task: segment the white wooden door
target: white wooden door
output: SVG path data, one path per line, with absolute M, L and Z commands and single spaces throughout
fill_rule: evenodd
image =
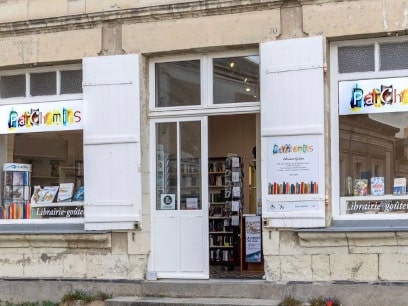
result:
M 149 269 L 157 273 L 157 278 L 174 278 L 209 279 L 208 240 L 208 171 L 207 167 L 208 161 L 207 144 L 204 140 L 207 134 L 207 122 L 206 118 L 187 119 L 170 121 L 157 121 L 152 124 L 152 144 L 155 144 L 155 154 L 152 158 L 153 171 L 152 180 L 152 194 L 154 199 L 152 205 L 152 248 L 151 261 Z

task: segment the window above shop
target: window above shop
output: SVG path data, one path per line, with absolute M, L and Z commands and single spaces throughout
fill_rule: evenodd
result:
M 332 124 L 332 128 L 333 184 L 333 199 L 339 199 L 339 205 L 333 205 L 334 217 L 341 219 L 408 219 L 408 195 L 407 190 L 408 166 L 408 60 L 406 56 L 408 49 L 408 40 L 404 38 L 387 38 L 385 39 L 336 42 L 331 45 L 331 82 Z
M 193 106 L 206 108 L 217 105 L 253 104 L 253 102 L 259 102 L 259 57 L 255 52 L 250 54 L 203 56 L 198 58 L 186 59 L 180 58 L 161 61 L 152 61 L 152 71 L 155 75 L 152 86 L 152 108 L 157 110 L 161 108 L 175 108 L 180 109 Z
M 28 99 L 32 97 L 57 96 L 64 96 L 70 94 L 82 94 L 82 70 L 80 65 L 68 65 L 70 66 L 47 68 L 35 68 L 26 70 L 10 71 L 0 72 L 0 100 L 12 98 L 22 98 Z

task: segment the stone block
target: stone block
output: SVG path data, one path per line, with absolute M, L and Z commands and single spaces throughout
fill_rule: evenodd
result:
M 347 238 L 345 233 L 330 233 L 326 232 L 322 233 L 304 232 L 298 232 L 299 240 L 299 245 L 302 247 L 310 247 L 314 248 L 319 247 L 341 247 L 348 246 Z
M 379 254 L 379 279 L 386 281 L 408 281 L 408 258 L 406 254 Z
M 35 278 L 58 277 L 64 277 L 64 268 L 63 261 L 65 254 L 47 253 L 37 253 L 31 252 L 24 254 L 24 259 L 25 263 L 23 267 L 24 276 L 28 278 Z
M 269 281 L 280 281 L 281 279 L 281 266 L 280 264 L 281 260 L 280 256 L 274 256 L 264 255 L 264 264 L 266 280 Z
M 312 268 L 312 261 L 310 255 L 298 255 L 296 256 L 281 256 L 281 275 L 282 281 L 309 281 L 313 279 Z
M 324 238 L 324 234 L 318 234 L 319 239 L 307 241 L 300 241 L 304 236 L 297 236 L 300 234 L 294 232 L 286 231 L 282 231 L 280 235 L 280 255 L 315 255 L 319 254 L 323 255 L 328 254 L 348 254 L 348 248 L 347 244 L 344 245 L 343 239 L 341 235 L 335 235 L 333 236 L 329 235 L 326 242 Z M 309 235 L 308 238 L 317 237 L 314 235 Z M 332 242 L 331 237 L 335 237 Z
M 111 253 L 115 255 L 122 254 L 127 254 L 128 250 L 128 234 L 125 232 L 114 232 L 113 231 L 111 241 L 112 239 L 112 246 Z
M 330 257 L 330 264 L 331 276 L 332 280 L 362 281 L 374 281 L 378 280 L 378 254 L 331 254 Z
M 362 18 L 362 16 L 369 16 L 369 12 L 383 12 L 384 8 L 383 1 L 360 0 L 358 1 L 332 1 L 324 3 L 324 5 L 303 5 L 303 30 L 311 36 L 322 35 L 329 37 L 344 36 L 365 33 L 375 33 L 385 31 L 383 15 L 378 14 L 377 18 L 373 17 Z
M 86 254 L 65 254 L 63 260 L 63 273 L 64 277 L 69 278 L 85 278 L 87 277 L 86 272 L 87 271 L 86 264 Z
M 147 231 L 130 231 L 127 233 L 128 243 L 128 254 L 137 255 L 142 255 L 142 254 L 146 255 L 149 253 L 150 249 L 150 235 L 151 233 Z
M 3 23 L 19 21 L 25 20 L 27 17 L 27 5 L 26 1 L 6 1 L 8 2 L 0 3 L 0 23 Z
M 2 277 L 24 277 L 24 266 L 25 266 L 31 263 L 31 261 L 20 252 L 19 253 L 11 252 L 7 252 L 9 253 L 4 253 L 0 254 L 0 269 Z
M 129 268 L 129 255 L 100 255 L 98 254 L 94 255 L 90 254 L 86 260 L 86 266 L 87 270 L 86 273 L 88 278 L 114 279 L 127 279 L 130 271 Z
M 86 0 L 67 0 L 67 14 L 70 15 L 85 14 L 86 12 Z
M 330 271 L 330 255 L 312 255 L 312 270 L 313 280 L 316 281 L 330 281 L 331 274 Z
M 267 255 L 279 255 L 280 253 L 280 241 L 279 243 L 280 235 L 280 231 L 276 230 L 272 230 L 270 229 L 268 230 L 263 230 L 262 239 L 263 237 L 262 247 L 264 256 Z
M 27 19 L 30 20 L 48 18 L 59 16 L 65 16 L 67 13 L 67 0 L 31 0 L 27 2 Z
M 273 40 L 279 35 L 280 30 L 280 17 L 279 10 L 271 10 L 267 11 L 259 11 L 225 15 L 190 18 L 157 22 L 131 24 L 123 25 L 122 29 L 123 41 L 123 49 L 129 53 L 140 53 L 159 52 L 171 50 L 185 50 L 195 48 L 207 48 L 210 46 L 222 46 L 259 44 L 259 42 Z M 220 31 L 221 28 L 235 29 L 232 31 Z

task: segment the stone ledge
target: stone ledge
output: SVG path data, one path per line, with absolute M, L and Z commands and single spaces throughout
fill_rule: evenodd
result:
M 22 235 L 18 234 L 0 235 L 0 248 L 22 248 L 33 247 L 56 248 L 72 248 L 95 249 L 107 249 L 111 248 L 111 233 L 104 233 L 102 234 L 43 234 L 39 235 L 33 234 L 26 234 Z

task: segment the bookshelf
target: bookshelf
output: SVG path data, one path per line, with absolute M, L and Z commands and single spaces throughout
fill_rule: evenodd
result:
M 241 245 L 240 238 L 240 232 L 242 205 L 242 177 L 243 175 L 241 158 L 235 157 L 228 157 L 210 158 L 208 163 L 209 169 L 209 244 L 209 252 L 210 264 L 225 266 L 232 270 L 235 266 L 240 265 L 240 249 Z

